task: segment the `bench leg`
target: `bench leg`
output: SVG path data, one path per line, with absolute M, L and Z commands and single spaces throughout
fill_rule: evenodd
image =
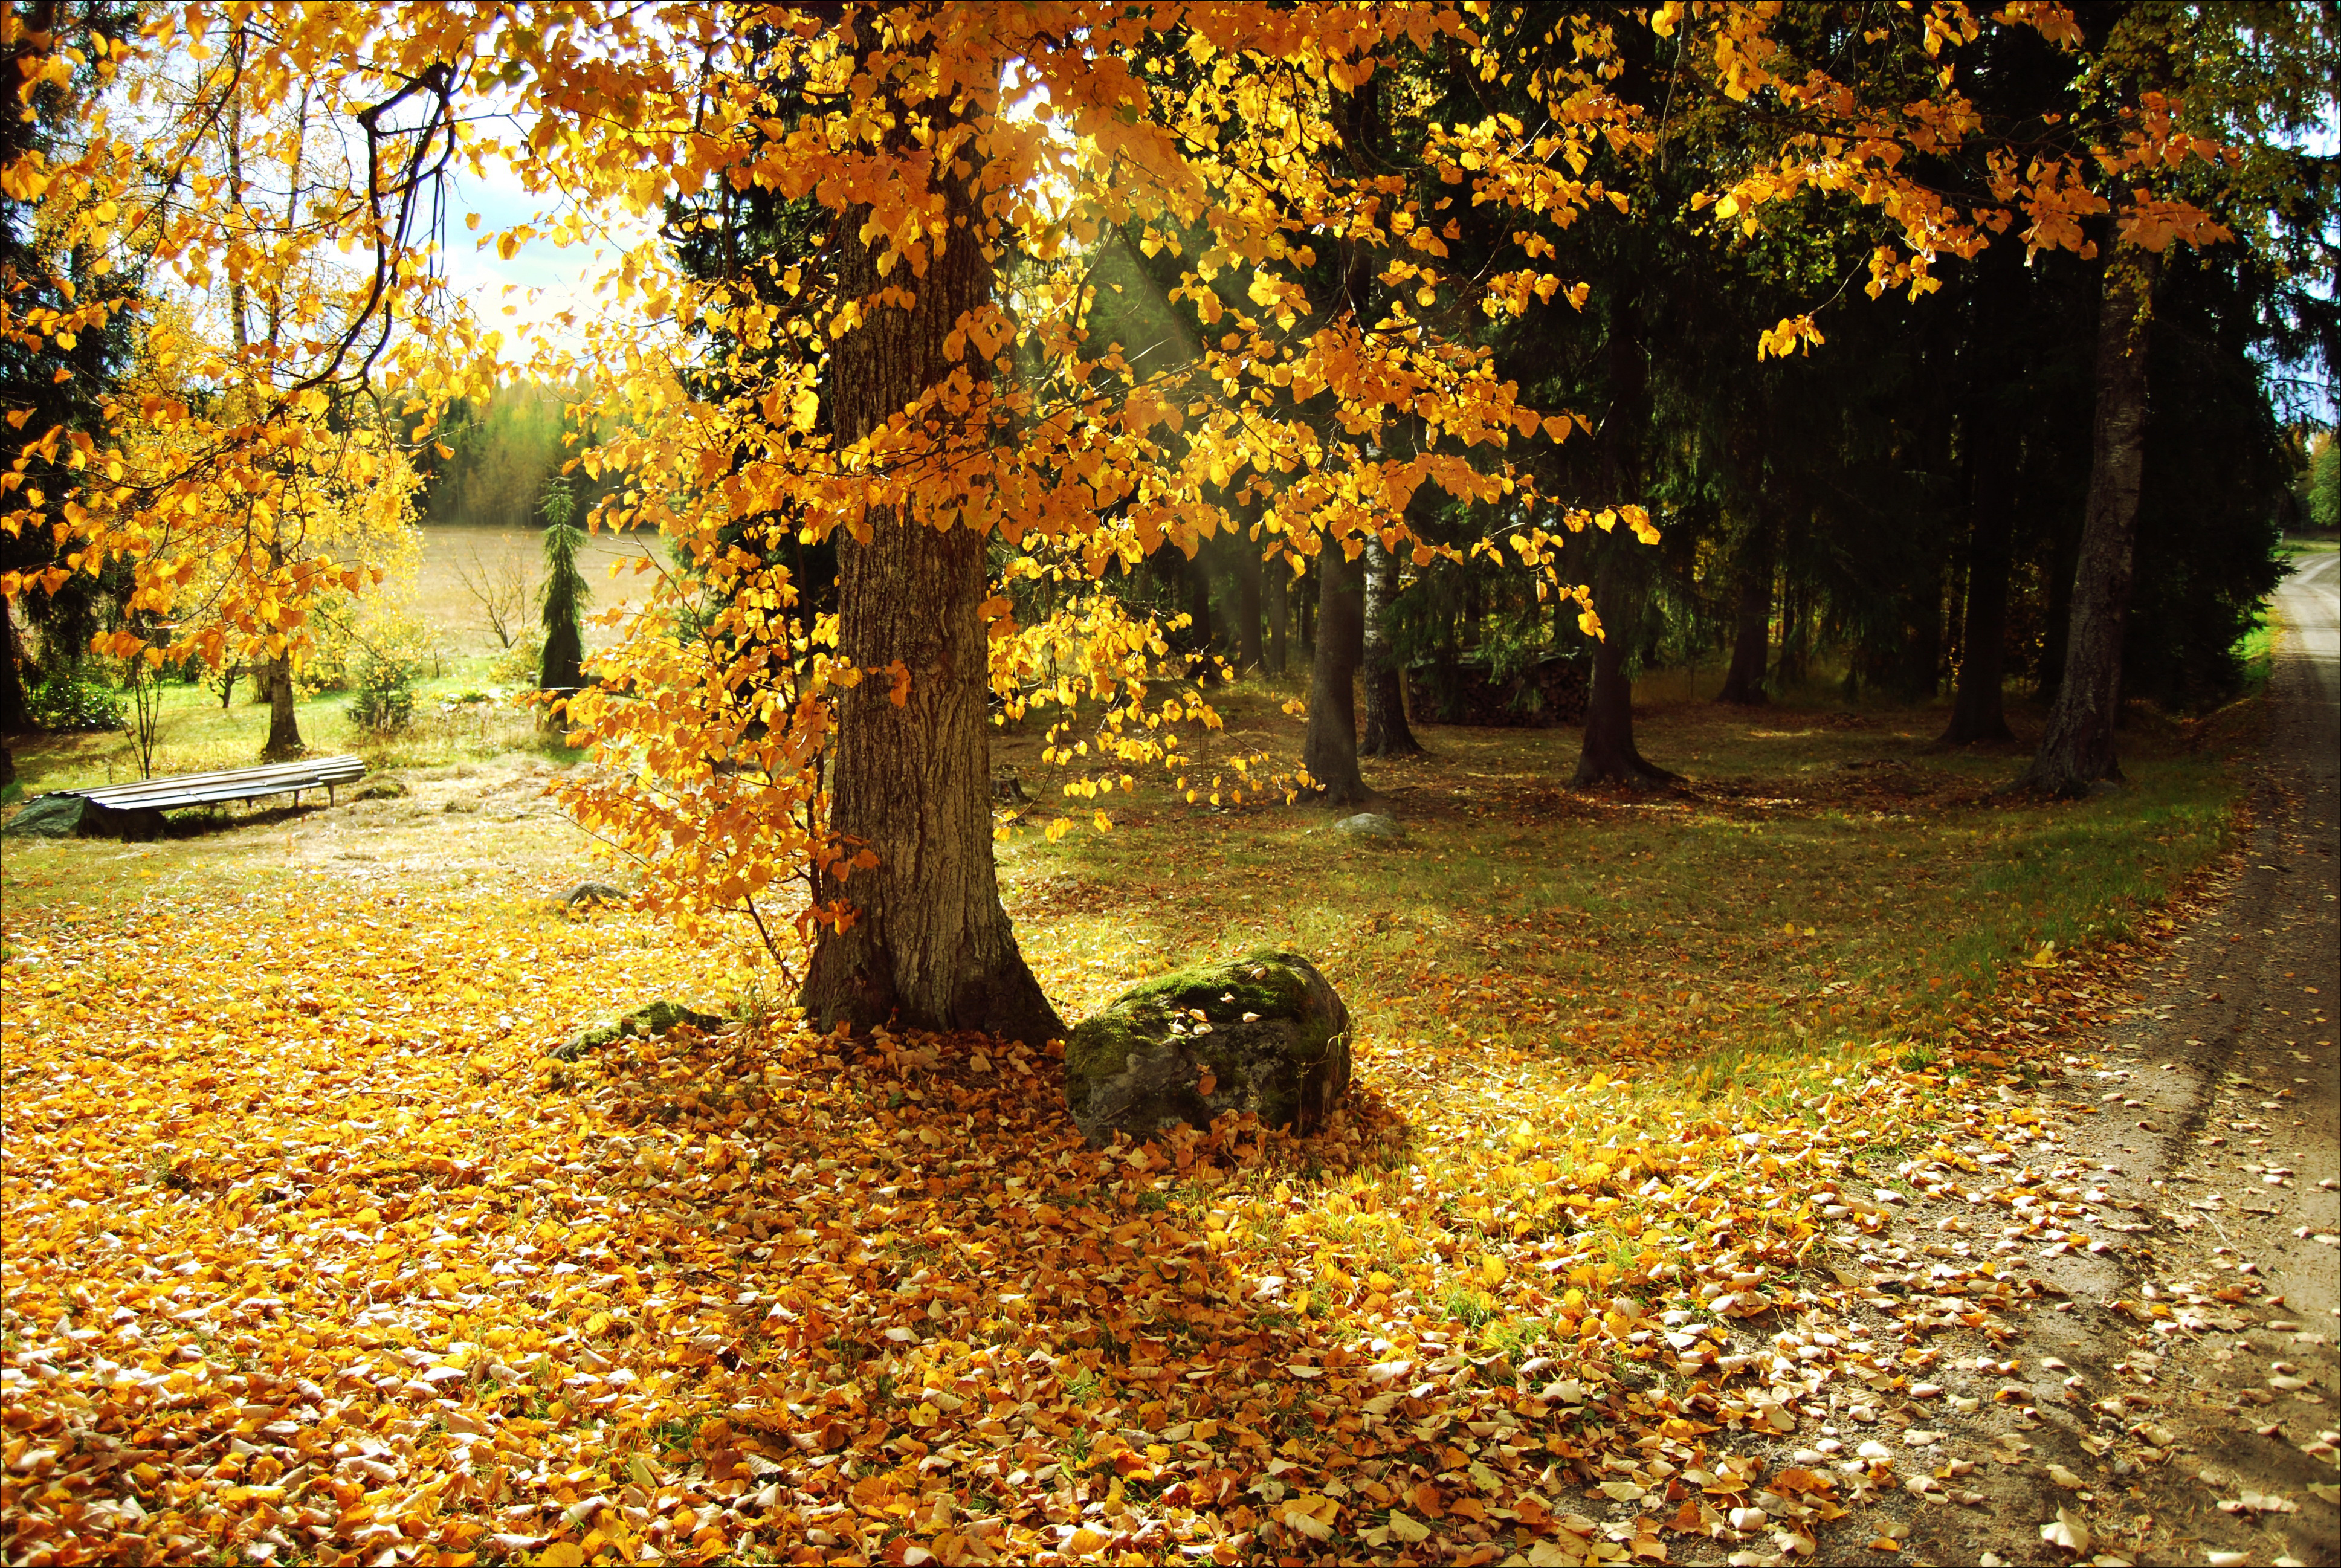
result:
M 334 786 L 329 782 L 327 787 L 329 795 L 329 809 L 335 804 Z

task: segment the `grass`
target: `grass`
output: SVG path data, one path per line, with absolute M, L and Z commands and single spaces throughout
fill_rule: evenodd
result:
M 352 692 L 321 693 L 295 705 L 301 735 L 313 753 L 361 755 L 374 770 L 437 767 L 523 753 L 571 762 L 579 755 L 538 730 L 533 713 L 515 701 L 515 687 L 499 681 L 495 657 L 472 656 L 442 660 L 440 674 L 416 682 L 415 722 L 404 732 L 384 738 L 357 724 L 348 715 Z M 157 776 L 257 766 L 268 727 L 268 710 L 252 700 L 253 685 L 245 680 L 224 709 L 215 692 L 200 684 L 165 687 L 154 771 Z M 133 781 L 140 776 L 132 739 L 126 730 L 49 736 L 20 743 L 15 752 L 18 773 L 28 793 Z
M 1824 1049 L 1918 1037 L 1965 1008 L 2007 964 L 2091 941 L 2117 940 L 2223 843 L 2236 770 L 2218 738 L 2147 720 L 2125 737 L 2126 787 L 2078 806 L 2047 806 L 1996 793 L 2021 767 L 2017 752 L 1943 756 L 1927 748 L 1940 719 L 1930 708 L 1725 710 L 1707 703 L 1646 709 L 1639 726 L 1644 752 L 1690 779 L 1679 792 L 1581 795 L 1557 788 L 1574 761 L 1576 732 L 1426 729 L 1430 758 L 1367 766 L 1409 839 L 1388 847 L 1333 836 L 1326 811 L 1273 804 L 1210 810 L 1141 789 L 1106 835 L 1082 830 L 1051 845 L 1033 831 L 1001 847 L 1012 908 L 1048 963 L 1051 994 L 1084 1011 L 1140 976 L 1259 945 L 1290 946 L 1314 957 L 1345 995 L 1361 998 L 1367 1035 L 1472 1045 L 1589 1066 L 1679 1066 L 1712 1092 Z M 1270 690 L 1227 700 L 1230 745 L 1290 750 L 1298 734 Z M 1030 742 L 1013 737 L 995 749 L 1033 779 Z
M 1533 1123 L 1538 1165 L 1573 1176 L 1708 1117 L 1818 1122 L 1881 1071 L 1933 1068 L 1947 1027 L 1978 1012 L 2010 966 L 2128 937 L 2226 843 L 2254 710 L 2246 705 L 2194 727 L 2143 719 L 2122 738 L 2126 785 L 2078 804 L 2047 805 L 1998 793 L 2021 767 L 2020 749 L 1935 752 L 1935 708 L 1785 704 L 1752 710 L 1657 700 L 1639 715 L 1644 753 L 1687 776 L 1683 788 L 1649 794 L 1565 790 L 1578 732 L 1424 727 L 1425 758 L 1368 762 L 1366 775 L 1409 836 L 1390 845 L 1331 833 L 1335 812 L 1302 805 L 1190 806 L 1159 781 L 1116 798 L 1113 830 L 1045 839 L 1054 792 L 1034 733 L 999 734 L 993 749 L 1044 801 L 998 849 L 1004 896 L 1035 973 L 1070 1021 L 1151 974 L 1261 946 L 1293 947 L 1316 961 L 1352 1007 L 1360 1076 L 1402 1139 L 1379 1165 L 1296 1171 L 1309 1206 L 1301 1225 L 1346 1278 L 1409 1278 L 1477 1344 L 1503 1350 L 1532 1327 L 1503 1311 L 1500 1282 L 1478 1275 L 1481 1245 L 1547 1237 L 1617 1273 L 1677 1236 L 1661 1212 L 1645 1223 L 1630 1194 L 1559 1208 L 1511 1149 Z M 72 843 L 11 848 L 6 888 L 11 909 L 218 892 L 304 868 L 394 879 L 402 890 L 551 884 L 596 872 L 591 842 L 535 797 L 555 767 L 522 714 L 502 732 L 446 728 L 376 748 L 374 759 L 410 780 L 412 797 L 247 819 L 240 827 L 146 846 Z M 1290 684 L 1250 682 L 1220 697 L 1228 729 L 1199 739 L 1195 774 L 1240 750 L 1295 761 L 1301 725 L 1280 710 Z M 265 715 L 174 691 L 164 767 L 248 762 Z M 44 742 L 19 759 L 36 789 L 92 779 L 122 738 Z M 1469 1196 L 1443 1219 L 1462 1241 L 1428 1249 L 1400 1216 L 1416 1186 Z M 1245 1245 L 1276 1245 L 1291 1236 L 1280 1205 L 1249 1207 L 1232 1227 Z M 335 698 L 306 705 L 304 732 L 321 748 L 354 743 Z M 478 679 L 462 664 L 425 690 L 425 704 Z
M 678 1043 L 546 1070 L 543 1043 L 655 996 L 739 995 L 748 977 L 632 909 L 566 914 L 534 896 L 592 866 L 591 841 L 535 798 L 557 762 L 524 753 L 402 766 L 408 796 L 270 816 L 151 845 L 8 842 L 11 1040 L 33 1040 L 10 1094 L 19 1248 L 46 1243 L 57 1285 L 100 1291 L 73 1319 L 105 1323 L 111 1281 L 74 1248 L 121 1216 L 65 1206 L 66 1169 L 166 1245 L 280 1267 L 297 1215 L 269 1202 L 199 1208 L 246 1164 L 274 1180 L 278 1146 L 436 1148 L 479 1166 L 476 1186 L 414 1188 L 399 1234 L 464 1252 L 554 1227 L 688 1287 L 662 1292 L 660 1332 L 600 1342 L 663 1393 L 639 1431 L 746 1399 L 718 1364 L 653 1365 L 702 1335 L 736 1337 L 739 1285 L 822 1311 L 788 1360 L 808 1403 L 902 1407 L 973 1344 L 1002 1347 L 1036 1425 L 1017 1454 L 1030 1473 L 1114 1454 L 1103 1433 L 1198 1416 L 1241 1424 L 1261 1452 L 1221 1445 L 1239 1488 L 1271 1447 L 1304 1464 L 1342 1419 L 1300 1358 L 1339 1345 L 1410 1364 L 1394 1395 L 1455 1354 L 1478 1364 L 1435 1396 L 1459 1444 L 1510 1399 L 1494 1356 L 1586 1383 L 1573 1432 L 1660 1419 L 1617 1412 L 1656 1385 L 1645 1307 L 1691 1315 L 1742 1265 L 1794 1272 L 1820 1222 L 1807 1206 L 1818 1183 L 1878 1182 L 1963 1116 L 1974 1137 L 2024 1140 L 1967 1065 L 1937 1066 L 1949 1025 L 1994 1010 L 1994 985 L 2047 945 L 2119 940 L 2227 842 L 2254 710 L 2125 733 L 2126 787 L 2069 806 L 2002 797 L 2021 753 L 1936 754 L 1934 709 L 1780 705 L 1753 713 L 1656 697 L 1640 716 L 1642 749 L 1689 782 L 1652 795 L 1563 790 L 1576 733 L 1426 728 L 1427 759 L 1367 764 L 1409 837 L 1388 845 L 1338 837 L 1323 808 L 1190 806 L 1158 782 L 1117 799 L 1115 829 L 1047 840 L 1045 808 L 999 849 L 1004 895 L 1034 970 L 1069 1019 L 1150 973 L 1258 945 L 1295 946 L 1319 962 L 1352 1007 L 1358 1093 L 1327 1137 L 1202 1159 L 1075 1148 L 1046 1052 L 1008 1074 L 951 1052 L 933 1071 L 798 1034 Z M 738 1223 L 751 1213 L 861 1239 L 908 1284 L 934 1274 L 915 1347 L 881 1333 L 918 1301 L 812 1253 L 742 1254 Z M 597 1305 L 486 1282 L 447 1335 L 529 1346 Z M 1290 686 L 1251 683 L 1228 694 L 1209 751 L 1294 756 Z M 339 1293 L 297 1303 L 304 1329 L 225 1342 L 279 1368 L 370 1321 Z M 611 1440 L 548 1400 L 539 1474 L 606 1466 Z M 1192 1313 L 1149 1267 L 1148 1237 L 1170 1231 L 1220 1293 Z M 344 1186 L 300 1213 L 342 1216 L 306 1239 L 340 1246 L 370 1192 Z M 104 1162 L 140 1158 L 164 1125 L 185 1154 L 140 1186 Z M 1033 734 L 1008 734 L 995 754 L 1052 799 Z M 783 1152 L 712 1171 L 702 1152 L 732 1137 Z M 101 1103 L 57 1083 L 82 1070 L 137 1088 Z M 313 998 L 351 1034 L 308 1033 L 284 1006 Z M 1092 1278 L 1148 1304 L 1149 1316 L 1081 1298 Z M 1044 1198 L 1060 1212 L 1037 1225 L 986 1218 Z M 893 1464 L 862 1446 L 841 1473 L 865 1478 Z M 1212 1374 L 1166 1381 L 1167 1350 Z M 1052 1494 L 1009 1478 L 1020 1514 Z M 695 1450 L 652 1446 L 650 1461 L 680 1469 Z M 981 1399 L 920 1441 L 969 1429 Z

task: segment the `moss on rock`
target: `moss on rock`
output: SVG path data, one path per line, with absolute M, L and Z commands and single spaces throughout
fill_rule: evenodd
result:
M 1145 1138 L 1180 1122 L 1206 1126 L 1216 1115 L 1250 1111 L 1269 1126 L 1313 1132 L 1348 1086 L 1348 1010 L 1313 964 L 1297 953 L 1265 948 L 1233 959 L 1192 967 L 1134 986 L 1072 1031 L 1064 1047 L 1068 1097 L 1075 1118 L 1091 1142 L 1102 1145 L 1117 1131 Z
M 561 1060 L 574 1061 L 585 1054 L 628 1037 L 662 1036 L 684 1024 L 704 1032 L 713 1032 L 726 1021 L 720 1017 L 701 1012 L 661 997 L 620 1018 L 592 1027 L 547 1054 Z

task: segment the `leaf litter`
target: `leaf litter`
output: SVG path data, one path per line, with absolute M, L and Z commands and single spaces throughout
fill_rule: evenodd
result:
M 618 1044 L 573 1067 L 542 1057 L 574 1022 L 630 1007 L 646 987 L 706 990 L 705 956 L 672 953 L 628 916 L 567 920 L 457 896 L 399 903 L 318 885 L 288 911 L 253 898 L 94 918 L 60 911 L 11 931 L 0 1381 L 12 1562 L 163 1561 L 222 1551 L 255 1562 L 881 1561 L 905 1563 L 1346 1556 L 1430 1563 L 1668 1562 L 1701 1549 L 1749 1563 L 1811 1554 L 1828 1523 L 1894 1498 L 1961 1501 L 1962 1462 L 1938 1463 L 1941 1335 L 2009 1339 L 2009 1317 L 2048 1297 L 2032 1260 L 2108 1241 L 2083 1174 L 2060 1162 L 2061 1121 L 2097 1108 L 2014 1096 L 2004 1079 L 2110 1006 L 2111 965 L 2017 971 L 1927 1071 L 1902 1069 L 1890 1047 L 1828 1055 L 1806 1094 L 1687 1104 L 1556 1063 L 1399 1039 L 1360 1042 L 1359 1088 L 1329 1134 L 1304 1143 L 1232 1119 L 1146 1147 L 1089 1151 L 1072 1133 L 1051 1054 L 914 1035 L 862 1045 L 747 1026 Z M 1903 1242 L 1897 1216 L 1919 1195 L 1964 1196 L 1978 1223 Z

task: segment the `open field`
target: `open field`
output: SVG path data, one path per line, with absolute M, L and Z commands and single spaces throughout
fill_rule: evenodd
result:
M 491 655 L 499 650 L 479 602 L 464 581 L 523 584 L 528 610 L 523 619 L 532 634 L 537 627 L 534 594 L 543 578 L 541 530 L 443 523 L 420 527 L 421 549 L 415 576 L 406 596 L 407 609 L 438 635 L 443 651 L 455 657 Z M 631 563 L 637 559 L 662 560 L 657 539 L 594 532 L 580 551 L 580 564 L 593 590 L 589 616 L 643 600 L 654 578 L 635 573 Z M 616 633 L 588 621 L 588 647 L 604 646 Z

